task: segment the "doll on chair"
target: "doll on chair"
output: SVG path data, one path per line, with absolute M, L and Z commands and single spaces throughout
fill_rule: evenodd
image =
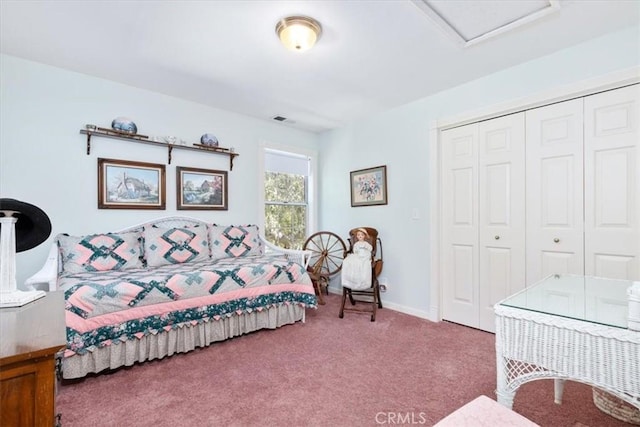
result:
M 354 290 L 362 290 L 371 288 L 372 284 L 372 263 L 371 265 L 373 247 L 369 242 L 369 235 L 365 229 L 359 228 L 356 233 L 356 241 L 352 247 L 352 252 L 343 260 L 342 267 L 342 286 Z

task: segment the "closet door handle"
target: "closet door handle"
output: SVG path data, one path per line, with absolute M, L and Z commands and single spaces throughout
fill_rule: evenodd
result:
M 499 234 L 498 236 L 497 234 L 494 238 L 496 239 L 494 240 L 499 240 L 500 238 Z
M 555 238 L 553 239 L 554 243 L 559 243 L 560 241 L 560 239 L 559 238 Z

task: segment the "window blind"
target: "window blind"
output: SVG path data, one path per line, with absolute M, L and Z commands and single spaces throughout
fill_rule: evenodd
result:
M 274 150 L 265 150 L 265 170 L 269 172 L 286 173 L 305 176 L 309 176 L 309 159 L 307 156 Z

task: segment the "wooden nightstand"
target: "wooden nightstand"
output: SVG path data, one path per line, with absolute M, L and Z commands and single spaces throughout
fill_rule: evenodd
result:
M 21 307 L 0 309 L 0 426 L 54 426 L 56 417 L 55 410 L 55 376 L 56 354 L 65 347 L 66 335 L 64 308 L 64 293 L 59 291 L 49 293 L 44 297 Z

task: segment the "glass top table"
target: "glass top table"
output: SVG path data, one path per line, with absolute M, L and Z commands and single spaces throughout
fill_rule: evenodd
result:
M 497 401 L 511 409 L 516 392 L 523 383 L 540 379 L 554 379 L 554 401 L 561 404 L 564 382 L 568 379 L 589 384 L 615 396 L 640 409 L 640 331 L 628 328 L 629 304 L 628 289 L 638 282 L 565 274 L 550 276 L 503 300 L 494 305 L 496 317 L 496 345 Z
M 628 324 L 628 300 L 627 291 L 635 282 L 627 280 L 622 280 L 576 275 L 551 275 L 498 303 L 505 306 L 599 324 L 626 329 Z

